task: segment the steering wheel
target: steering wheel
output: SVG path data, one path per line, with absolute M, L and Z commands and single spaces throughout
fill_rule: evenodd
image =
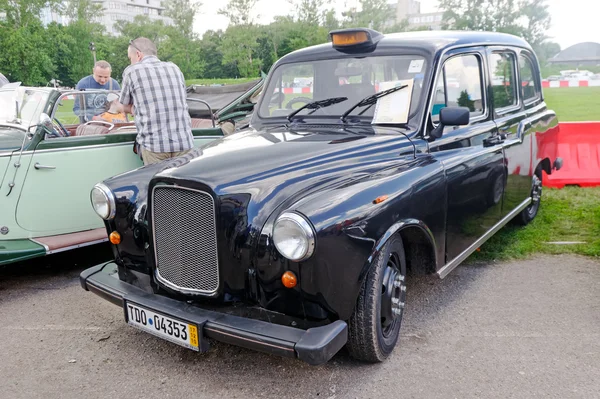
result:
M 68 131 L 57 118 L 53 118 L 52 123 L 53 129 L 54 130 L 50 131 L 49 130 L 45 133 L 51 137 L 67 137 L 70 135 Z

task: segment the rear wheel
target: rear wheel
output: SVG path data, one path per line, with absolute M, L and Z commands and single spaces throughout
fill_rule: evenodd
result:
M 392 352 L 397 342 L 404 310 L 406 295 L 406 264 L 405 255 L 401 238 L 395 234 L 384 246 L 374 261 L 362 285 L 354 312 L 349 321 L 349 336 L 347 345 L 351 356 L 357 359 L 372 362 L 380 362 L 386 359 Z
M 532 221 L 537 215 L 540 207 L 542 192 L 542 172 L 541 167 L 538 167 L 532 178 L 531 197 L 532 201 L 530 205 L 521 212 L 515 219 L 516 222 L 521 225 L 526 225 Z

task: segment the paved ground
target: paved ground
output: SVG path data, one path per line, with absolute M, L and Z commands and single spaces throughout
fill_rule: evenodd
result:
M 50 260 L 53 266 L 45 267 L 47 261 L 19 265 L 0 271 L 0 398 L 216 398 L 280 397 L 285 398 L 525 398 L 600 398 L 600 261 L 571 256 L 541 257 L 519 262 L 462 266 L 442 282 L 432 277 L 409 279 L 409 301 L 400 344 L 387 363 L 376 365 L 359 364 L 342 352 L 326 365 L 315 367 L 214 342 L 210 353 L 200 355 L 137 331 L 125 324 L 120 309 L 81 289 L 78 283 L 78 273 L 88 265 L 74 263 L 72 259 L 90 258 L 90 250 Z

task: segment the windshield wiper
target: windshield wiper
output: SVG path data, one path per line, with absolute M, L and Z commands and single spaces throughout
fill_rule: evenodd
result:
M 320 108 L 324 108 L 347 100 L 349 99 L 346 97 L 335 97 L 327 99 L 310 102 L 304 105 L 291 113 L 287 117 L 288 121 L 292 121 L 293 117 L 301 111 L 305 109 L 312 109 L 313 111 L 307 114 L 310 115 Z
M 385 90 L 374 94 L 367 97 L 363 99 L 357 103 L 352 107 L 345 112 L 341 117 L 341 122 L 345 123 L 346 119 L 353 110 L 359 107 L 369 106 L 358 115 L 361 115 L 369 109 L 372 105 L 376 104 L 377 100 L 382 97 L 400 90 L 405 88 L 409 85 L 402 85 Z

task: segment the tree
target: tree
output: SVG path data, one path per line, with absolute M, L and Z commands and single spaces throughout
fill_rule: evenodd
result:
M 219 14 L 223 15 L 229 18 L 230 25 L 223 40 L 223 57 L 222 61 L 223 65 L 234 64 L 242 77 L 247 77 L 258 76 L 261 68 L 261 61 L 256 52 L 259 46 L 257 39 L 259 34 L 259 29 L 255 26 L 252 12 L 259 0 L 229 0 L 228 4 L 226 7 L 219 10 Z
M 53 65 L 57 67 L 52 78 L 59 80 L 62 85 L 72 87 L 76 85 L 77 81 L 73 79 L 70 73 L 69 65 L 72 65 L 72 49 L 76 47 L 78 44 L 76 39 L 70 35 L 65 26 L 55 23 L 51 23 L 46 28 L 46 38 L 47 46 L 52 48 L 53 50 L 50 55 Z
M 222 61 L 223 65 L 234 64 L 237 68 L 241 77 L 255 77 L 259 75 L 261 68 L 261 60 L 255 54 L 258 47 L 257 35 L 258 31 L 257 27 L 250 25 L 237 25 L 228 28 L 222 42 L 223 53 L 223 57 Z
M 360 10 L 355 9 L 351 9 L 343 13 L 345 17 L 344 26 L 349 27 L 365 27 L 380 31 L 384 31 L 386 27 L 392 26 L 390 15 L 394 14 L 391 10 L 390 6 L 386 0 L 359 0 L 360 6 Z
M 38 85 L 45 86 L 52 77 L 56 68 L 52 61 L 50 54 L 53 47 L 49 46 L 45 39 L 44 33 L 44 29 L 39 21 L 32 20 L 25 26 L 11 29 L 6 22 L 0 23 L 0 46 L 3 50 L 0 54 L 0 68 L 10 81 L 19 81 L 26 85 Z
M 227 64 L 223 63 L 223 42 L 225 34 L 222 30 L 216 31 L 212 31 L 208 30 L 204 35 L 199 44 L 199 49 L 203 60 L 204 68 L 203 77 L 212 79 L 217 78 L 234 78 L 240 74 L 234 63 Z
M 81 21 L 92 22 L 101 14 L 103 10 L 101 5 L 93 2 L 90 0 L 76 0 L 78 1 L 58 2 L 54 8 L 62 15 L 68 16 L 71 21 Z
M 310 25 L 320 25 L 324 22 L 327 15 L 325 8 L 331 4 L 331 0 L 287 0 L 292 6 L 294 10 L 294 16 L 296 21 Z
M 26 27 L 31 24 L 35 26 L 40 26 L 40 19 L 41 11 L 46 7 L 52 7 L 56 6 L 58 0 L 0 0 L 0 13 L 5 13 L 5 18 L 6 26 L 15 28 Z
M 165 30 L 167 38 L 163 43 L 161 47 L 161 57 L 178 65 L 187 79 L 199 78 L 202 74 L 204 69 L 204 64 L 201 59 L 199 41 L 197 36 L 193 31 L 193 22 L 196 15 L 200 11 L 201 3 L 195 2 L 191 0 L 171 0 L 165 4 L 166 6 L 165 15 L 173 19 L 174 25 L 165 27 Z
M 439 7 L 444 11 L 443 24 L 443 29 L 470 30 L 480 30 L 502 32 L 517 35 L 523 37 L 533 46 L 538 45 L 546 40 L 545 32 L 550 25 L 551 21 L 546 0 L 440 0 Z
M 524 25 L 523 37 L 534 47 L 539 46 L 547 40 L 546 31 L 550 28 L 551 22 L 551 17 L 545 0 L 529 0 L 527 1 L 521 1 L 519 5 L 522 16 L 525 20 Z
M 199 12 L 202 3 L 196 2 L 192 2 L 192 0 L 170 0 L 165 3 L 165 11 L 164 15 L 171 18 L 174 23 L 174 28 L 184 37 L 191 40 L 196 38 L 196 36 L 193 32 L 193 22 L 195 17 Z
M 466 107 L 472 112 L 476 111 L 474 105 L 475 101 L 470 99 L 470 95 L 468 94 L 467 90 L 463 90 L 465 91 L 461 91 L 457 103 L 459 107 Z
M 545 65 L 548 60 L 556 55 L 561 52 L 561 47 L 558 43 L 547 41 L 542 43 L 534 46 L 535 52 L 539 59 L 540 65 Z
M 260 0 L 229 0 L 227 6 L 219 9 L 218 14 L 226 16 L 229 20 L 230 25 L 238 26 L 239 25 L 253 25 L 255 20 L 254 18 L 259 16 L 253 16 L 253 11 Z

